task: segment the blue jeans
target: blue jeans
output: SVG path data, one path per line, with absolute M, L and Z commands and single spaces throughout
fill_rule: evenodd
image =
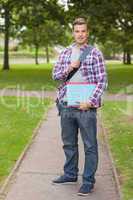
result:
M 83 141 L 84 147 L 85 159 L 83 175 L 83 183 L 95 183 L 95 173 L 97 169 L 98 161 L 98 157 L 97 134 L 97 128 L 96 109 L 94 108 L 90 109 L 86 111 L 82 111 L 77 109 L 78 108 L 69 108 L 65 106 L 61 106 L 61 113 L 60 111 L 61 119 L 62 139 L 63 143 L 63 147 L 66 159 L 66 161 L 64 167 L 64 173 L 66 176 L 74 178 L 78 176 L 78 170 L 79 172 L 78 165 L 79 156 L 78 147 L 78 131 L 80 128 L 81 137 Z

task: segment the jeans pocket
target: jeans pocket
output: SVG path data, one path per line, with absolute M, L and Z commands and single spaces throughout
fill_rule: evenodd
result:
M 66 104 L 65 106 L 61 101 L 60 103 L 57 99 L 56 104 L 58 112 L 59 117 L 63 111 L 64 112 L 65 112 L 67 107 L 66 108 Z

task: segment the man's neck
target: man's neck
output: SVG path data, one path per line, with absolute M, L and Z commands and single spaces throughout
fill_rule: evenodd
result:
M 81 48 L 85 46 L 86 44 L 87 46 L 87 42 L 83 44 L 80 44 L 76 43 L 76 46 L 79 48 Z

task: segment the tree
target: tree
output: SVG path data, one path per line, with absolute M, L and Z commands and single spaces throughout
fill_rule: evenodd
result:
M 58 21 L 46 20 L 45 23 L 36 27 L 30 28 L 26 28 L 22 31 L 21 31 L 19 35 L 19 39 L 21 39 L 21 43 L 23 44 L 27 44 L 30 46 L 34 46 L 35 50 L 35 63 L 38 64 L 39 64 L 38 59 L 38 51 L 40 47 L 45 47 L 46 55 L 46 59 L 48 63 L 49 61 L 49 46 L 53 47 L 51 46 L 58 44 L 62 44 L 64 45 L 66 41 L 64 40 L 65 30 L 64 26 L 61 26 L 59 22 Z M 60 31 L 61 30 L 63 31 Z
M 4 55 L 3 70 L 9 70 L 9 40 L 11 33 L 11 27 L 18 23 L 17 16 L 19 12 L 19 9 L 20 11 L 23 4 L 24 4 L 25 0 L 19 1 L 19 2 L 16 0 L 1 0 L 0 3 L 0 15 L 3 19 L 4 17 L 4 26 L 2 30 L 3 30 L 5 36 L 4 43 Z
M 9 68 L 9 57 L 8 53 L 9 45 L 9 34 L 10 18 L 10 12 L 9 8 L 10 10 L 9 2 L 3 1 L 2 1 L 0 5 L 1 17 L 4 17 L 5 26 L 4 29 L 5 34 L 4 45 L 4 61 L 3 65 L 5 70 L 8 70 Z
M 62 10 L 60 5 L 59 7 L 58 0 L 53 0 L 49 1 L 39 0 L 36 3 L 36 0 L 28 0 L 30 1 L 24 0 L 19 1 L 17 0 L 1 0 L 0 5 L 0 13 L 2 13 L 2 17 L 4 17 L 5 21 L 5 25 L 4 29 L 5 39 L 4 58 L 3 69 L 5 70 L 9 70 L 9 38 L 11 33 L 11 29 L 12 29 L 12 33 L 16 33 L 16 32 L 21 30 L 23 26 L 29 27 L 27 28 L 29 29 L 33 29 L 31 30 L 36 31 L 38 27 L 44 24 L 45 20 L 56 19 L 57 19 L 62 23 L 64 23 L 64 17 L 61 17 L 63 13 L 63 7 Z M 36 45 L 36 55 L 38 51 L 37 35 L 34 31 L 34 44 Z
M 133 31 L 133 17 L 132 13 L 133 7 L 133 1 L 131 0 L 125 1 L 127 0 L 116 0 L 118 1 L 110 0 L 111 1 L 103 0 L 98 0 L 94 1 L 92 0 L 84 1 L 86 0 L 81 0 L 80 2 L 77 0 L 69 0 L 68 3 L 71 16 L 76 17 L 74 16 L 81 15 L 86 16 L 90 21 L 91 29 L 94 34 L 96 39 L 101 42 L 105 42 L 107 40 L 108 36 L 112 31 L 112 29 L 116 29 L 118 32 L 118 36 L 120 31 L 121 32 L 123 36 L 121 38 L 121 42 L 123 45 L 123 50 L 127 56 L 128 59 L 127 59 L 126 63 L 131 63 L 130 55 L 133 50 L 131 47 L 132 36 L 131 34 Z
M 64 40 L 63 36 L 65 33 L 64 29 L 65 30 L 64 26 L 65 22 L 64 20 L 59 20 L 59 16 L 57 15 L 60 15 L 60 19 L 62 19 L 64 10 L 63 12 L 63 8 L 58 5 L 55 4 L 54 6 L 58 7 L 58 14 L 57 12 L 55 17 L 55 12 L 53 15 L 51 8 L 53 5 L 53 3 L 50 8 L 49 6 L 50 11 L 46 6 L 45 9 L 43 4 L 37 5 L 39 6 L 35 7 L 32 5 L 24 10 L 21 14 L 20 20 L 22 25 L 25 27 L 22 31 L 19 32 L 19 38 L 21 38 L 23 43 L 27 44 L 31 46 L 31 43 L 35 48 L 35 61 L 37 65 L 38 63 L 38 51 L 40 47 L 45 47 L 46 51 L 47 58 L 47 62 L 49 62 L 49 55 L 48 46 L 52 46 L 52 45 L 60 43 L 61 42 L 62 44 Z M 26 18 L 23 17 L 26 16 Z

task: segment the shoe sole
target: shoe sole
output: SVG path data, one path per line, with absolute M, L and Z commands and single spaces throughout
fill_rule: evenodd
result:
M 77 195 L 80 196 L 87 196 L 91 193 L 94 192 L 94 188 L 90 190 L 91 191 L 85 194 L 86 193 L 82 193 L 78 192 Z
M 52 182 L 52 185 L 70 185 L 77 184 L 77 180 L 76 182 L 70 182 L 60 183 L 56 183 Z

